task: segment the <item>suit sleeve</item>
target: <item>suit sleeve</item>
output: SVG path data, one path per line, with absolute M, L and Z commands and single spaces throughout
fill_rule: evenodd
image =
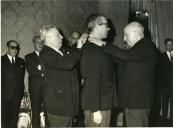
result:
M 101 86 L 102 76 L 101 78 L 102 74 L 101 72 L 102 70 L 101 62 L 100 58 L 101 59 L 99 55 L 99 53 L 96 53 L 98 52 L 93 50 L 88 53 L 89 54 L 87 58 L 84 59 L 87 59 L 86 67 L 87 71 L 86 69 L 87 74 L 86 83 L 88 87 L 87 88 L 91 91 L 89 92 L 90 96 L 89 98 L 92 108 L 91 106 L 91 111 L 94 112 L 99 110 L 100 108 L 100 96 Z
M 103 49 L 105 52 L 113 56 L 114 57 L 119 59 L 123 61 L 138 61 L 142 60 L 142 58 L 141 54 L 138 54 L 138 51 L 137 51 L 133 49 L 132 48 L 128 50 L 124 50 L 120 48 L 119 48 L 116 46 L 111 44 L 107 44 Z
M 41 59 L 40 59 L 43 64 L 48 66 L 53 69 L 66 70 L 71 70 L 76 64 L 79 61 L 80 57 L 80 52 L 76 53 L 70 53 L 72 52 L 66 53 L 62 56 L 58 54 L 60 53 L 55 53 L 49 52 L 41 56 Z
M 33 62 L 32 58 L 26 55 L 25 58 L 26 64 L 26 68 L 29 74 L 41 76 L 42 72 L 41 71 L 37 69 L 38 64 L 37 64 L 34 62 Z
M 20 75 L 21 79 L 21 88 L 20 99 L 22 99 L 24 94 L 25 84 L 24 84 L 25 70 L 25 62 L 22 58 L 22 62 L 21 60 L 23 67 L 23 68 L 21 72 L 21 77 Z

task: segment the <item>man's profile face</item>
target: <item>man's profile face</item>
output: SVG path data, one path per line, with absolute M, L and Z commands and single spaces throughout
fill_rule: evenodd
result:
M 17 56 L 17 55 L 19 51 L 19 47 L 17 43 L 15 42 L 10 42 L 10 44 L 9 44 L 7 53 L 11 56 L 13 57 Z
M 46 40 L 49 42 L 51 42 L 52 47 L 59 49 L 62 45 L 62 41 L 63 37 L 56 28 L 53 28 L 49 30 L 46 35 Z
M 171 52 L 173 49 L 173 42 L 171 41 L 167 41 L 165 46 L 166 50 Z
M 137 36 L 135 31 L 131 28 L 130 27 L 126 27 L 124 30 L 124 41 L 131 47 L 135 44 L 136 40 L 136 36 Z
M 106 18 L 104 17 L 98 17 L 97 22 L 96 20 L 96 25 L 97 31 L 101 38 L 103 39 L 107 38 L 108 32 L 110 29 L 108 25 L 108 22 Z
M 34 42 L 34 47 L 36 51 L 40 52 L 42 50 L 43 46 L 43 44 L 40 38 L 36 38 Z

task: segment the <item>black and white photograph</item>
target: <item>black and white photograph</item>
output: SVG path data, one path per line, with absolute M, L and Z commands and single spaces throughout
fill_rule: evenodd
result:
M 70 127 L 173 127 L 173 0 L 0 0 L 1 12 L 1 106 L 1 128 L 47 128 Z

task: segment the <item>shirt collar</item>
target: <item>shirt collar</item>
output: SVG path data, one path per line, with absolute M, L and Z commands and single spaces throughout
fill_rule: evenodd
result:
M 63 56 L 63 53 L 58 49 L 51 47 L 53 49 L 57 52 L 62 56 Z
M 39 57 L 39 52 L 35 50 L 35 52 Z
M 7 55 L 11 63 L 12 63 L 12 56 L 10 56 L 7 52 Z M 14 61 L 15 63 L 15 57 L 13 57 Z
M 171 59 L 171 55 L 169 54 L 173 54 L 173 51 L 169 52 L 170 51 L 166 51 L 167 55 L 170 61 Z
M 96 42 L 92 41 L 94 42 L 90 42 L 96 44 L 98 46 L 102 46 L 103 44 L 99 42 L 102 42 L 102 40 L 97 38 L 98 37 L 92 36 L 94 35 L 89 35 L 88 38 L 88 40 L 91 36 L 91 38 L 95 38 L 99 41 Z

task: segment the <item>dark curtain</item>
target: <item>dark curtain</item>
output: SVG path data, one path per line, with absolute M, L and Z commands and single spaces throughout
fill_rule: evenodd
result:
M 173 38 L 173 5 L 173 1 L 168 0 L 162 1 L 164 0 L 130 0 L 130 9 L 131 11 L 137 9 L 141 9 L 148 10 L 149 12 L 149 28 L 151 32 L 152 39 L 155 43 L 157 47 L 158 48 L 163 52 L 165 48 L 164 45 L 164 40 L 167 38 Z
M 98 11 L 105 14 L 110 20 L 111 23 L 110 23 L 112 31 L 111 29 L 111 35 L 108 35 L 113 38 L 109 40 L 112 41 L 113 41 L 114 44 L 120 46 L 118 47 L 123 47 L 123 29 L 128 22 L 129 12 L 129 7 L 130 1 L 128 0 L 99 0 L 98 5 Z

